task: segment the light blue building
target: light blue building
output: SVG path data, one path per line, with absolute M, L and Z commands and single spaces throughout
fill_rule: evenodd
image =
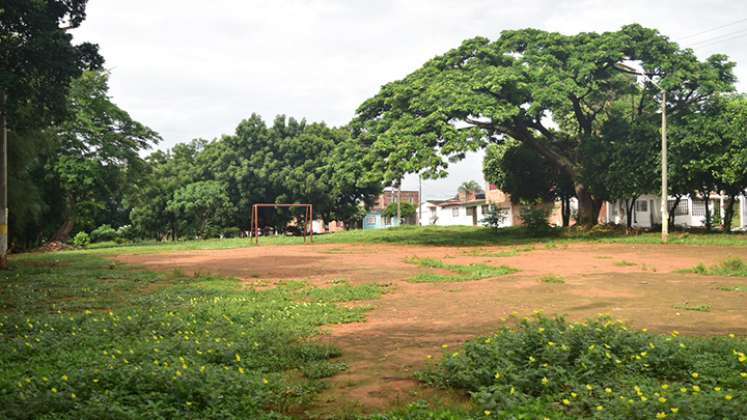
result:
M 388 217 L 384 216 L 380 210 L 370 210 L 366 215 L 363 221 L 363 229 L 380 229 L 394 227 L 400 225 L 400 221 L 396 216 L 392 217 Z

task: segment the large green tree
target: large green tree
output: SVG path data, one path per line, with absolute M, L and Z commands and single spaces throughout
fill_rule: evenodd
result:
M 113 103 L 108 95 L 108 73 L 88 71 L 72 82 L 69 96 L 68 115 L 61 123 L 52 128 L 55 144 L 53 155 L 46 164 L 48 178 L 59 187 L 63 200 L 57 209 L 62 215 L 62 222 L 51 239 L 61 241 L 67 240 L 75 225 L 83 219 L 94 220 L 97 212 L 107 212 L 120 205 L 120 200 L 112 200 L 124 196 L 138 181 L 138 175 L 143 169 L 144 163 L 139 153 L 157 143 L 161 139 L 157 133 L 131 118 L 128 113 Z
M 79 76 L 84 69 L 97 69 L 103 65 L 103 59 L 98 53 L 98 46 L 88 43 L 74 45 L 69 31 L 79 26 L 85 18 L 86 0 L 4 0 L 0 5 L 0 144 L 0 222 L 0 269 L 7 265 L 8 208 L 22 211 L 32 209 L 38 215 L 42 208 L 38 189 L 33 190 L 25 199 L 35 199 L 35 205 L 8 203 L 8 198 L 15 199 L 18 194 L 8 193 L 8 179 L 19 182 L 18 187 L 28 186 L 28 175 L 33 172 L 37 158 L 36 152 L 44 151 L 44 146 L 23 140 L 31 138 L 41 138 L 40 131 L 65 117 L 68 86 L 71 80 Z M 8 156 L 27 159 L 6 165 Z M 18 218 L 23 222 L 28 220 L 24 214 Z M 8 144 L 8 137 L 17 141 Z M 15 171 L 8 175 L 8 169 Z
M 353 124 L 358 139 L 370 149 L 372 170 L 389 179 L 396 179 L 403 172 L 425 171 L 426 176 L 442 176 L 448 166 L 448 159 L 457 159 L 490 143 L 501 143 L 513 139 L 525 145 L 572 180 L 579 203 L 578 222 L 588 225 L 596 223 L 598 211 L 607 192 L 597 182 L 596 159 L 602 126 L 608 111 L 617 100 L 637 89 L 637 80 L 616 65 L 634 62 L 668 91 L 668 112 L 675 119 L 715 93 L 733 89 L 732 64 L 721 54 L 700 62 L 691 50 L 683 49 L 655 30 L 630 24 L 615 32 L 566 35 L 532 29 L 504 31 L 495 42 L 481 37 L 466 40 L 461 46 L 433 59 L 403 79 L 383 86 L 380 92 L 360 106 Z M 658 88 L 647 82 L 642 86 L 646 94 L 640 96 L 643 105 L 657 97 Z

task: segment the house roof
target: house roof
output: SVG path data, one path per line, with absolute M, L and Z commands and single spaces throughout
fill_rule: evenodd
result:
M 442 207 L 466 206 L 473 206 L 486 204 L 488 202 L 484 199 L 473 200 L 467 201 L 461 201 L 451 199 L 453 200 L 444 200 L 428 201 L 428 203 L 432 203 Z

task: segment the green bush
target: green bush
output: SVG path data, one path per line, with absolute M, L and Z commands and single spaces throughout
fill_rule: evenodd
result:
M 502 225 L 506 218 L 506 209 L 500 209 L 492 203 L 489 207 L 489 211 L 487 215 L 483 218 L 481 222 L 484 226 L 494 230 L 498 230 Z
M 117 236 L 117 230 L 108 224 L 104 224 L 91 231 L 90 235 L 90 239 L 92 243 L 115 240 Z
M 520 214 L 524 224 L 530 234 L 537 235 L 543 235 L 548 233 L 552 230 L 548 223 L 548 219 L 551 212 L 551 208 L 541 203 L 525 203 L 521 208 Z
M 568 323 L 562 318 L 550 319 L 539 315 L 532 319 L 525 319 L 515 328 L 504 328 L 493 335 L 468 341 L 462 351 L 445 354 L 440 364 L 421 374 L 422 378 L 432 384 L 463 389 L 469 392 L 480 411 L 489 412 L 500 418 L 516 418 L 521 414 L 530 413 L 530 418 L 607 418 L 644 419 L 672 417 L 679 418 L 745 418 L 747 411 L 747 341 L 734 337 L 680 337 L 676 331 L 664 336 L 631 330 L 620 322 L 604 317 L 577 324 Z
M 122 243 L 126 241 L 131 241 L 135 240 L 137 235 L 135 229 L 130 225 L 123 225 L 117 229 L 115 239 L 118 243 Z
M 241 229 L 238 227 L 225 227 L 227 228 L 223 228 L 222 234 L 224 238 L 232 238 L 239 237 L 241 233 Z
M 90 244 L 90 238 L 89 236 L 86 232 L 83 231 L 79 232 L 73 237 L 72 241 L 73 245 L 80 248 L 84 248 L 88 245 Z

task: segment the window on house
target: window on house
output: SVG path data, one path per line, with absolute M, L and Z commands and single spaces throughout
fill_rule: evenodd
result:
M 383 217 L 384 225 L 391 225 L 392 219 L 391 217 Z
M 367 224 L 370 225 L 375 225 L 376 223 L 376 217 L 374 216 L 369 216 L 367 219 Z
M 705 202 L 702 200 L 697 200 L 697 199 L 692 201 L 692 215 L 695 216 L 705 216 Z
M 645 200 L 637 200 L 635 206 L 635 210 L 638 212 L 648 212 L 648 202 Z
M 497 188 L 496 184 L 490 183 L 489 186 L 489 190 L 497 190 Z
M 481 208 L 481 214 L 484 215 L 488 215 L 490 212 L 489 205 L 482 205 Z
M 454 217 L 458 217 L 459 215 L 459 207 L 455 207 L 453 208 L 452 209 L 452 216 Z
M 467 207 L 466 210 L 466 215 L 469 216 L 474 216 L 476 213 L 476 207 Z

